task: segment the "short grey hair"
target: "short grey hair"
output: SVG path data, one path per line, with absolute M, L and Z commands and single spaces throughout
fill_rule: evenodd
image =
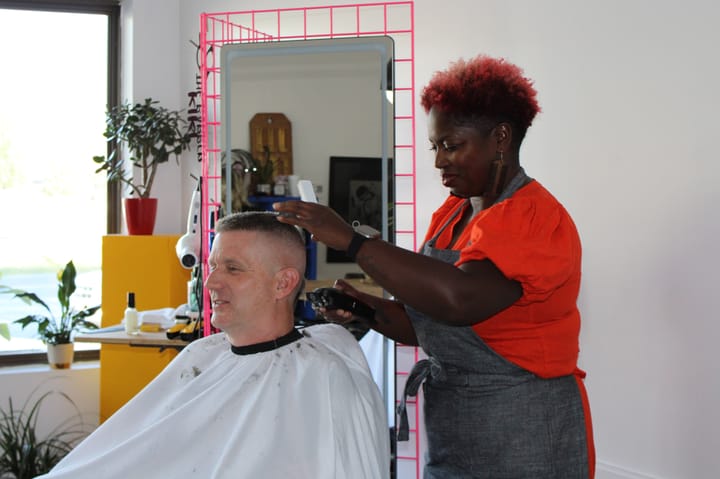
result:
M 276 217 L 277 213 L 262 211 L 251 211 L 234 213 L 224 217 L 216 223 L 215 232 L 218 233 L 230 231 L 255 231 L 268 233 L 286 240 L 291 243 L 295 243 L 304 248 L 305 246 L 305 241 L 303 236 L 295 226 L 277 221 Z
M 300 229 L 292 225 L 280 222 L 276 219 L 277 214 L 273 212 L 261 211 L 251 211 L 234 213 L 224 217 L 217 222 L 215 228 L 216 233 L 236 231 L 252 231 L 266 234 L 279 241 L 287 245 L 289 249 L 306 252 L 306 245 L 304 236 Z M 297 301 L 304 290 L 306 278 L 302 277 L 297 289 L 294 300 Z M 304 275 L 307 267 L 306 260 L 306 256 L 303 256 L 302 263 L 303 267 L 300 271 L 300 275 Z

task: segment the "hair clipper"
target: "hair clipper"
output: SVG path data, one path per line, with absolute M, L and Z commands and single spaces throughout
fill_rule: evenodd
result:
M 314 308 L 323 308 L 327 310 L 333 310 L 340 309 L 351 312 L 355 316 L 359 317 L 369 322 L 375 322 L 374 316 L 375 310 L 361 301 L 334 288 L 318 288 L 313 291 L 306 293 L 306 297 L 312 304 Z

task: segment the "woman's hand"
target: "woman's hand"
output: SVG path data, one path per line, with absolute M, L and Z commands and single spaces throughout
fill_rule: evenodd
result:
M 334 323 L 345 324 L 358 320 L 361 320 L 364 324 L 367 318 L 354 316 L 352 312 L 341 309 L 328 310 L 325 308 L 318 308 L 317 311 L 327 320 Z M 374 298 L 370 295 L 364 294 L 342 279 L 337 279 L 332 287 L 360 301 L 365 303 L 374 308 L 376 307 L 367 302 L 369 298 Z
M 314 240 L 319 241 L 333 249 L 341 251 L 346 251 L 353 237 L 353 228 L 339 215 L 329 207 L 315 203 L 292 200 L 273 204 L 273 209 L 279 213 L 278 220 L 282 222 L 302 227 L 311 233 Z
M 317 311 L 321 316 L 321 317 L 330 322 L 345 325 L 354 321 L 353 315 L 349 312 L 341 309 L 328 310 L 324 308 L 318 308 Z

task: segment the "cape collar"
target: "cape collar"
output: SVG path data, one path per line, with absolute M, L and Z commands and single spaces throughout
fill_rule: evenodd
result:
M 239 355 L 246 355 L 270 351 L 291 343 L 303 337 L 303 335 L 297 330 L 293 328 L 290 332 L 273 340 L 268 341 L 244 346 L 237 346 L 231 345 L 232 352 Z

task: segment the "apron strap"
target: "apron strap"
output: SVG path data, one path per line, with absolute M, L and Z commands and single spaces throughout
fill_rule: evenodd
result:
M 441 370 L 440 363 L 434 358 L 419 360 L 413 367 L 408 375 L 401 400 L 397 408 L 397 413 L 399 416 L 399 425 L 397 431 L 397 441 L 409 441 L 409 424 L 406 406 L 406 401 L 408 397 L 416 397 L 420 386 L 430 374 L 439 375 Z
M 469 199 L 460 203 L 456 209 L 432 238 L 422 245 L 421 251 L 425 251 L 426 247 L 434 248 L 438 238 L 442 233 L 449 225 L 460 213 L 470 200 Z
M 520 167 L 518 172 L 508 184 L 499 197 L 495 200 L 493 204 L 496 204 L 510 197 L 519 189 L 532 179 L 527 175 L 522 167 Z M 426 246 L 433 248 L 437 240 L 442 233 L 449 225 L 460 213 L 467 204 L 471 202 L 471 198 L 459 204 L 455 210 L 433 237 L 423 244 L 420 251 L 424 251 Z
M 520 167 L 518 172 L 508 184 L 506 188 L 502 191 L 501 195 L 497 198 L 493 204 L 499 203 L 510 197 L 518 190 L 528 182 L 532 179 L 527 175 L 522 167 Z

